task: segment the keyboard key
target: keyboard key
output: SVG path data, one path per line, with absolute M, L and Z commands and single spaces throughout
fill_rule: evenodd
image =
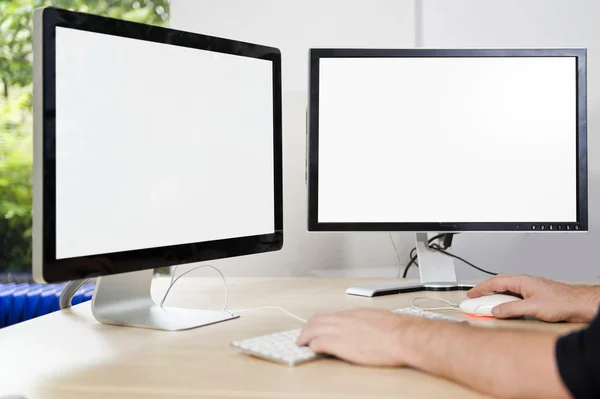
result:
M 295 344 L 298 338 L 301 330 L 296 329 L 255 337 L 240 341 L 233 342 L 232 346 L 240 349 L 247 354 L 275 362 L 292 366 L 312 360 L 318 359 L 325 356 L 321 354 L 316 354 L 307 347 L 301 347 Z

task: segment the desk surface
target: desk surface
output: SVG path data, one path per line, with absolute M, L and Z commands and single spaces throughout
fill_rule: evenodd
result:
M 245 313 L 238 319 L 214 325 L 182 332 L 167 332 L 102 325 L 93 319 L 89 302 L 68 309 L 0 330 L 0 395 L 16 394 L 31 398 L 167 398 L 207 397 L 214 398 L 433 398 L 481 398 L 485 396 L 453 383 L 408 368 L 386 369 L 356 367 L 331 358 L 290 368 L 240 354 L 229 345 L 231 341 L 302 326 L 298 322 L 277 310 L 269 309 Z M 316 314 L 362 307 L 392 309 L 410 306 L 411 299 L 424 293 L 398 295 L 376 298 L 349 297 L 343 293 L 348 286 L 383 281 L 370 279 L 291 278 L 265 279 L 229 279 L 229 309 L 251 308 L 267 305 L 281 306 L 301 317 L 308 318 Z M 223 305 L 224 294 L 220 279 L 188 278 L 182 280 L 173 289 L 167 305 L 216 309 Z M 528 320 L 505 321 L 486 319 L 472 322 L 492 327 L 538 329 L 562 333 L 582 327 L 576 324 L 551 324 Z M 452 301 L 458 301 L 465 297 L 465 292 L 432 293 Z M 157 298 L 165 291 L 167 280 L 159 279 L 153 285 L 153 295 Z

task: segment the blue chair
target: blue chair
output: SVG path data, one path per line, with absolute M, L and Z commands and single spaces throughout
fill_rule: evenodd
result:
M 49 313 L 52 305 L 52 301 L 58 289 L 54 286 L 50 286 L 40 294 L 40 298 L 37 309 L 36 316 L 41 316 Z
M 73 297 L 71 302 L 73 307 L 74 306 L 83 302 L 84 302 L 84 297 L 83 297 L 86 292 L 91 291 L 93 295 L 93 292 L 95 287 L 95 283 L 88 283 L 83 286 L 78 290 L 76 292 L 73 296 Z
M 51 301 L 50 312 L 51 313 L 60 310 L 60 297 L 62 293 L 62 288 L 58 288 L 53 297 Z
M 82 302 L 90 301 L 92 299 L 94 290 L 90 290 L 85 292 L 84 291 L 83 298 Z
M 93 283 L 89 283 L 85 284 L 82 288 L 83 288 L 87 291 L 88 290 L 92 290 L 92 292 L 95 288 L 95 284 Z
M 6 323 L 5 320 L 6 316 L 8 312 L 8 308 L 10 307 L 10 303 L 12 300 L 12 291 L 8 289 L 7 289 L 0 291 L 0 328 L 4 327 Z
M 29 320 L 37 317 L 37 311 L 38 305 L 40 301 L 41 294 L 45 288 L 39 287 L 29 291 L 26 296 L 25 302 L 25 306 L 23 316 L 23 321 Z
M 16 287 L 18 285 L 15 283 L 7 283 L 9 284 L 4 284 L 0 285 L 0 292 Z
M 40 285 L 42 284 L 18 284 L 12 283 L 6 284 L 0 283 L 0 328 L 11 325 L 59 310 L 60 306 L 60 296 L 66 284 Z M 72 301 L 73 305 L 88 301 L 92 298 L 95 286 L 95 283 L 88 283 L 81 287 L 74 295 Z
M 86 289 L 85 287 L 81 287 L 81 288 L 77 290 L 75 294 L 74 294 L 71 302 L 72 304 L 72 306 L 74 306 L 83 302 L 83 295 L 86 291 Z
M 8 315 L 12 305 L 12 296 L 14 292 L 23 288 L 28 284 L 8 284 L 4 285 L 0 291 L 0 328 L 5 327 L 7 324 Z
M 11 306 L 8 312 L 6 326 L 10 326 L 19 323 L 22 319 L 26 297 L 29 290 L 29 285 L 13 292 L 12 297 L 12 301 Z
M 1 291 L 6 290 L 11 288 L 17 285 L 14 283 L 4 284 L 0 283 L 0 292 L 3 292 Z

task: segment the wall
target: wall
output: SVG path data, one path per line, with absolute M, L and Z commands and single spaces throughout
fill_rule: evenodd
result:
M 294 1 L 268 0 L 173 0 L 171 8 L 171 27 L 179 29 L 274 46 L 282 50 L 284 159 L 284 248 L 281 252 L 212 262 L 217 265 L 228 275 L 267 275 L 272 276 L 326 274 L 333 269 L 339 275 L 339 269 L 367 268 L 365 273 L 392 276 L 396 273 L 396 257 L 386 233 L 356 234 L 310 234 L 306 231 L 307 209 L 304 176 L 305 148 L 305 114 L 308 79 L 308 48 L 313 47 L 412 47 L 414 42 L 414 9 L 412 0 L 316 0 Z M 412 244 L 412 235 L 395 233 L 394 236 L 404 257 Z
M 590 232 L 586 234 L 560 235 L 472 234 L 455 239 L 455 252 L 489 269 L 513 273 L 525 272 L 560 279 L 588 279 L 600 277 L 600 270 L 596 246 L 600 241 L 600 215 L 595 204 L 600 204 L 600 149 L 597 140 L 600 118 L 600 37 L 600 25 L 597 20 L 600 10 L 600 2 L 593 0 L 512 0 L 492 1 L 470 0 L 418 0 L 417 36 L 424 47 L 534 47 L 538 46 L 571 47 L 583 46 L 588 48 L 588 85 L 589 197 Z M 469 270 L 466 274 L 464 266 L 459 266 L 460 274 L 476 275 Z

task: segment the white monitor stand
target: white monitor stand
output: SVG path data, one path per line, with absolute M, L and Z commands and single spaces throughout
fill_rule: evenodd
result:
M 99 277 L 96 284 L 91 304 L 93 315 L 100 322 L 106 324 L 162 330 L 173 331 L 184 330 L 212 324 L 240 317 L 227 311 L 221 311 L 190 309 L 161 306 L 155 303 L 151 296 L 151 285 L 153 277 L 153 269 L 149 270 Z
M 468 290 L 474 286 L 473 284 L 461 284 L 457 280 L 453 258 L 433 249 L 430 248 L 427 233 L 416 233 L 416 246 L 421 284 L 407 284 L 400 281 L 392 283 L 385 283 L 361 286 L 351 287 L 346 290 L 346 294 L 359 296 L 372 297 L 412 292 L 425 291 L 443 291 Z

